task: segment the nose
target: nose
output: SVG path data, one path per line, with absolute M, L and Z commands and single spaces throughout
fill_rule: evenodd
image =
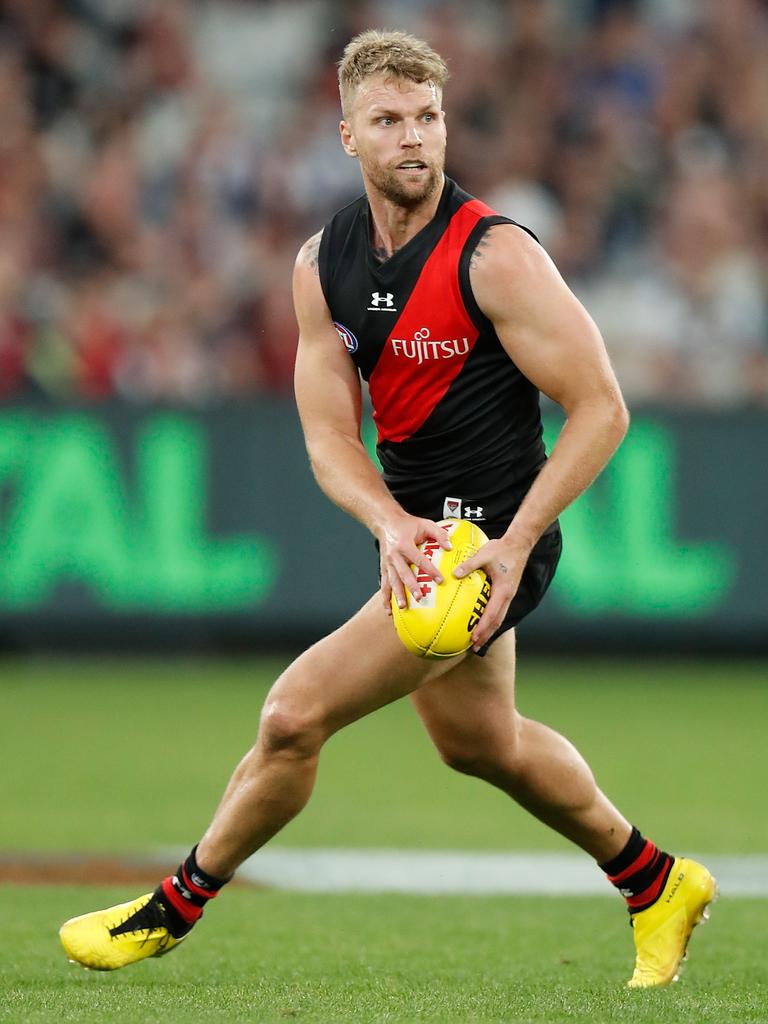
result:
M 420 146 L 422 145 L 422 140 L 415 124 L 410 124 L 406 123 L 404 126 L 404 132 L 401 145 L 409 147 Z

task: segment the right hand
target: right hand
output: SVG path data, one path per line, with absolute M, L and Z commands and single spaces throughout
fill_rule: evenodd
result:
M 387 614 L 391 615 L 391 598 L 393 594 L 399 607 L 406 608 L 406 588 L 416 601 L 420 601 L 423 595 L 410 564 L 416 565 L 438 583 L 442 583 L 442 577 L 433 562 L 419 550 L 419 545 L 429 539 L 436 541 L 445 550 L 451 550 L 451 542 L 445 530 L 432 520 L 415 517 L 402 512 L 402 515 L 386 522 L 377 535 L 380 549 L 381 577 L 381 593 Z

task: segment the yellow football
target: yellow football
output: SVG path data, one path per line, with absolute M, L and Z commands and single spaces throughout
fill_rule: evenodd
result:
M 465 651 L 472 645 L 471 635 L 490 598 L 490 582 L 482 569 L 474 570 L 461 580 L 454 577 L 453 572 L 458 565 L 476 553 L 489 539 L 476 524 L 466 520 L 446 519 L 439 522 L 449 535 L 452 545 L 448 552 L 431 538 L 419 546 L 440 572 L 444 582 L 438 585 L 422 570 L 412 565 L 423 597 L 417 602 L 406 589 L 406 608 L 399 608 L 393 594 L 392 601 L 393 620 L 398 636 L 411 653 L 424 658 L 450 658 Z

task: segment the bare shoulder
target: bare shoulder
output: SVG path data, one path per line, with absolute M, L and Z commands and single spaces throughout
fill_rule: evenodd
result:
M 311 334 L 313 329 L 330 323 L 330 315 L 321 285 L 318 266 L 319 260 L 319 249 L 322 237 L 322 230 L 304 242 L 298 253 L 293 270 L 293 293 L 294 307 L 301 330 L 302 339 L 306 334 Z
M 542 246 L 524 229 L 514 224 L 497 224 L 492 226 L 481 236 L 470 259 L 470 270 L 485 273 L 490 266 L 497 270 L 506 265 L 512 266 L 516 263 L 527 263 L 540 264 L 544 262 L 552 263 Z
M 472 290 L 481 309 L 494 320 L 493 313 L 508 311 L 511 305 L 526 311 L 534 301 L 537 305 L 568 290 L 556 267 L 544 248 L 525 230 L 513 224 L 493 225 L 481 238 L 470 260 L 470 279 Z
M 319 263 L 319 250 L 322 238 L 323 232 L 322 230 L 312 236 L 303 244 L 298 253 L 296 261 L 297 268 L 302 267 L 315 273 L 319 273 L 318 267 Z
M 543 247 L 525 231 L 513 225 L 503 224 L 490 228 L 470 274 L 471 288 L 480 310 L 491 321 L 502 346 L 523 374 L 541 391 L 569 410 L 577 400 L 600 393 L 618 394 L 618 389 L 599 330 L 587 311 L 565 282 Z

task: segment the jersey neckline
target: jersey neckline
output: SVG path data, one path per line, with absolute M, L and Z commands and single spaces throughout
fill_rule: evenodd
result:
M 398 250 L 383 263 L 375 258 L 371 241 L 373 224 L 370 206 L 366 196 L 361 208 L 366 251 L 366 259 L 369 270 L 382 281 L 397 275 L 403 259 L 433 233 L 442 230 L 446 221 L 445 215 L 451 200 L 457 189 L 455 182 L 444 174 L 444 184 L 440 199 L 433 218 L 428 222 Z

